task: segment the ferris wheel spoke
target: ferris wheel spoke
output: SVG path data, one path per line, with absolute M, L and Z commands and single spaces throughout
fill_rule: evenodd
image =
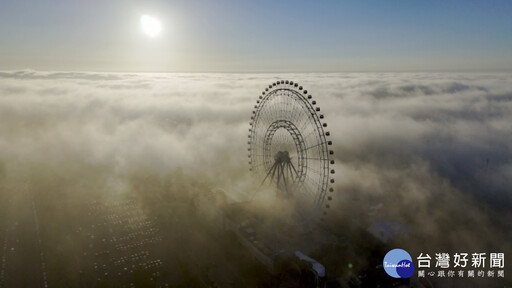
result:
M 310 139 L 311 136 L 315 136 L 314 140 L 318 141 L 320 139 L 321 141 L 322 137 L 317 137 L 319 136 L 315 130 L 313 130 L 305 136 L 304 139 Z
M 315 161 L 327 161 L 330 159 L 328 158 L 318 158 L 308 157 L 304 157 L 306 158 L 302 158 L 305 159 Z
M 325 142 L 321 142 L 323 143 L 319 143 L 315 145 L 305 148 L 304 150 L 309 150 L 313 148 L 318 147 L 325 144 Z
M 308 169 L 312 170 L 312 171 L 316 173 L 314 174 L 321 175 L 322 175 L 322 172 L 319 171 L 312 168 L 313 167 L 308 167 Z
M 261 163 L 257 165 L 252 166 L 253 169 L 259 169 L 261 167 L 266 165 L 268 163 L 262 162 L 264 163 Z
M 317 187 L 313 187 L 316 185 L 312 185 L 308 182 L 304 182 L 303 185 L 303 186 L 305 189 L 306 187 L 305 192 L 311 195 L 312 196 L 314 196 L 316 188 Z

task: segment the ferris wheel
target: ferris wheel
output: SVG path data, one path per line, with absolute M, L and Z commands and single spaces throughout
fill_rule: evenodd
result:
M 329 140 L 330 132 L 324 130 L 327 126 L 316 102 L 308 92 L 296 82 L 280 80 L 266 87 L 257 100 L 251 118 L 249 132 L 249 159 L 250 169 L 261 184 L 270 183 L 276 187 L 281 196 L 295 200 L 303 207 L 310 208 L 316 211 L 323 210 L 323 215 L 330 206 L 325 200 L 332 200 L 334 178 L 332 177 L 335 171 L 332 167 L 334 163 L 333 151 L 329 149 L 333 142 Z

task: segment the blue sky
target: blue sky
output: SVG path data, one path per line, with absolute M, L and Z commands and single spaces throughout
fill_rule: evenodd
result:
M 267 71 L 272 72 L 295 71 L 512 71 L 512 1 L 125 1 L 118 0 L 102 1 L 95 0 L 85 1 L 70 0 L 6 1 L 0 2 L 0 69 L 22 69 L 121 71 L 223 71 L 236 72 Z M 150 39 L 141 32 L 139 20 L 142 14 L 154 15 L 162 21 L 164 31 L 158 38 Z

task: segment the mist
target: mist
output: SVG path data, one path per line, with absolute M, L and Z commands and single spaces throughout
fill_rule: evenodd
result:
M 194 287 L 204 285 L 204 279 L 224 273 L 237 276 L 218 276 L 225 287 L 268 287 L 273 285 L 261 280 L 264 268 L 250 257 L 234 237 L 217 228 L 215 217 L 219 203 L 255 200 L 255 209 L 264 217 L 275 211 L 290 208 L 257 189 L 247 163 L 247 137 L 252 107 L 263 89 L 274 81 L 284 79 L 298 82 L 309 90 L 321 108 L 332 135 L 336 174 L 335 192 L 323 224 L 334 232 L 338 244 L 370 241 L 364 231 L 376 220 L 407 223 L 410 234 L 379 245 L 397 246 L 409 251 L 414 259 L 419 253 L 462 252 L 505 252 L 506 257 L 512 253 L 512 181 L 512 74 L 443 73 L 320 73 L 298 74 L 223 74 L 52 72 L 22 70 L 0 72 L 0 190 L 2 201 L 2 235 L 7 239 L 10 229 L 31 219 L 30 205 L 36 206 L 40 239 L 49 286 L 64 287 L 94 284 L 80 275 L 96 275 L 95 260 L 81 259 L 88 250 L 91 225 L 102 222 L 121 203 L 135 213 L 138 220 L 148 224 L 149 238 L 158 243 L 145 250 L 158 269 L 153 278 L 174 279 L 170 287 Z M 357 254 L 359 244 L 348 244 L 351 252 L 335 259 L 326 256 L 321 246 L 311 254 L 328 267 L 341 267 L 350 262 L 365 264 L 365 253 Z M 210 191 L 222 191 L 227 199 L 210 195 Z M 356 273 L 336 268 L 332 275 Z

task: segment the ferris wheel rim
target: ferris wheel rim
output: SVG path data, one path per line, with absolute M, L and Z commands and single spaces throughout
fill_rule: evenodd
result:
M 321 207 L 325 200 L 332 200 L 332 196 L 325 197 L 328 193 L 334 191 L 332 185 L 335 179 L 330 176 L 335 172 L 329 165 L 334 164 L 333 151 L 328 148 L 333 143 L 328 139 L 330 132 L 323 130 L 328 125 L 321 121 L 325 117 L 320 113 L 320 108 L 316 105 L 316 101 L 312 99 L 312 95 L 296 82 L 286 80 L 280 80 L 269 85 L 260 95 L 253 110 L 250 123 L 249 145 L 250 171 L 263 170 L 258 166 L 266 166 L 267 178 L 272 171 L 268 169 L 276 166 L 271 164 L 272 158 L 271 152 L 275 153 L 285 152 L 272 150 L 272 145 L 279 147 L 290 147 L 295 146 L 298 160 L 292 160 L 293 156 L 288 158 L 288 162 L 296 161 L 302 174 L 296 173 L 300 177 L 299 182 L 306 185 L 316 184 L 317 187 L 307 187 L 311 190 L 318 190 L 314 196 L 314 203 L 317 207 Z M 273 144 L 273 138 L 277 130 L 282 128 L 289 133 L 282 132 L 279 140 L 285 141 L 286 135 L 290 135 L 294 145 L 279 142 Z M 309 158 L 308 150 L 315 150 L 317 158 Z M 317 162 L 318 170 L 308 167 L 313 160 Z M 278 102 L 273 104 L 280 108 L 269 107 L 270 112 L 265 112 L 268 105 L 271 105 L 273 100 Z M 292 168 L 281 168 L 281 176 L 289 172 Z M 308 134 L 303 136 L 305 128 L 309 129 Z M 291 108 L 299 108 L 298 114 Z M 331 206 L 327 203 L 323 208 L 327 209 Z M 263 143 L 258 143 L 262 137 L 263 133 Z M 289 119 L 282 119 L 293 117 L 297 118 Z M 309 173 L 315 173 L 313 177 Z M 278 178 L 280 172 L 277 170 Z M 285 163 L 283 167 L 289 164 Z

